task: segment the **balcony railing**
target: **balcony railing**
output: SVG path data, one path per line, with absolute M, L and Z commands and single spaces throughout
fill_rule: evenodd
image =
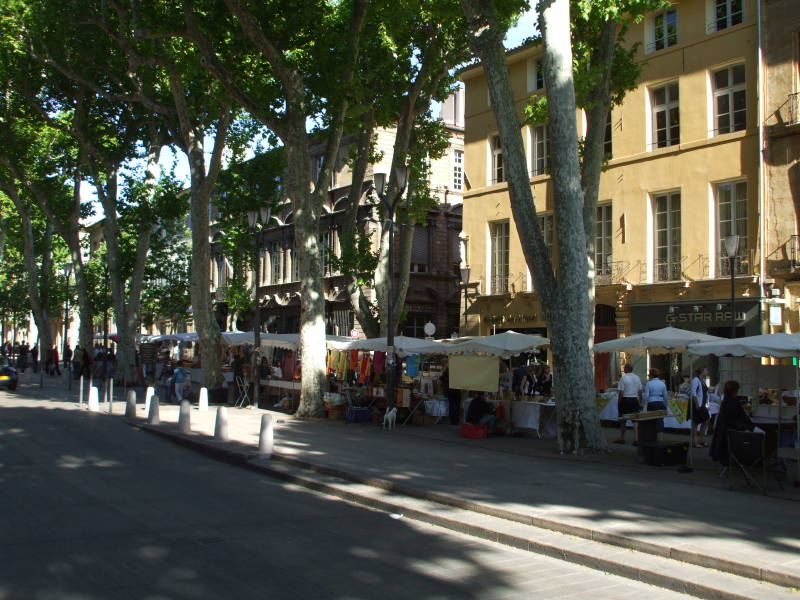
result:
M 654 264 L 654 280 L 658 282 L 673 281 L 682 279 L 682 260 L 656 260 Z
M 750 274 L 751 261 L 748 253 L 734 257 L 734 275 L 746 275 Z M 718 277 L 731 277 L 731 260 L 727 257 L 720 256 L 718 259 Z
M 800 235 L 792 235 L 787 243 L 787 252 L 791 267 L 796 268 L 800 267 Z
M 490 293 L 494 295 L 497 294 L 504 294 L 508 292 L 509 288 L 509 279 L 507 274 L 503 275 L 494 276 L 490 278 Z
M 631 270 L 631 264 L 627 261 L 612 261 L 602 265 L 598 265 L 595 281 L 597 285 L 607 285 L 624 283 L 627 275 Z
M 782 105 L 767 117 L 767 124 L 772 128 L 778 128 L 791 126 L 800 123 L 800 92 L 796 92 L 789 95 Z

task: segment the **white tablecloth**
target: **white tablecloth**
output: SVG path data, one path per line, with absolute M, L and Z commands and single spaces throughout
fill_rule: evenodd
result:
M 432 416 L 441 417 L 449 415 L 449 403 L 447 399 L 426 399 L 424 401 L 425 413 Z
M 538 430 L 539 426 L 539 405 L 533 402 L 527 401 L 516 401 L 512 403 L 512 420 L 514 427 Z
M 618 390 L 610 390 L 600 394 L 609 400 L 599 415 L 600 420 L 617 421 L 619 417 L 618 408 Z M 671 416 L 672 413 L 669 407 L 666 408 L 670 416 L 664 418 L 664 425 L 666 428 L 685 429 L 690 429 L 690 422 L 687 420 L 680 424 L 675 417 Z M 629 420 L 628 425 L 633 424 Z M 678 399 L 686 399 L 682 397 Z

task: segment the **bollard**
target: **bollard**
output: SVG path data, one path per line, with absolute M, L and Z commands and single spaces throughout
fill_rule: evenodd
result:
M 154 425 L 158 425 L 160 424 L 158 396 L 154 395 L 151 400 L 148 415 L 148 424 Z
M 199 394 L 198 409 L 201 411 L 208 411 L 208 391 L 206 387 L 201 387 Z
M 153 386 L 148 386 L 146 392 L 145 404 L 144 411 L 145 409 L 145 414 L 149 416 L 151 401 L 155 393 Z
M 127 397 L 125 415 L 127 417 L 132 418 L 136 416 L 136 391 L 132 389 L 127 391 Z
M 259 446 L 258 453 L 259 459 L 270 459 L 272 455 L 274 442 L 274 436 L 272 416 L 269 414 L 263 414 L 261 421 L 261 428 L 259 438 Z
M 218 441 L 225 442 L 229 441 L 228 427 L 227 410 L 226 406 L 219 406 L 217 412 L 214 433 L 214 438 Z
M 179 413 L 178 426 L 180 433 L 187 433 L 187 434 L 191 432 L 190 417 L 191 405 L 188 400 L 182 400 L 180 406 Z
M 88 408 L 90 412 L 99 412 L 99 395 L 97 387 L 93 386 L 89 388 Z
M 80 377 L 79 398 L 79 406 L 81 406 L 82 407 L 84 399 L 83 400 L 84 382 L 84 377 L 82 374 Z
M 108 381 L 108 410 L 109 414 L 113 414 L 113 392 L 114 380 L 110 378 Z

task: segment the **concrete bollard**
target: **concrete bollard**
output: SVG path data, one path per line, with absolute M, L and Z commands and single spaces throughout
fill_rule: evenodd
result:
M 109 414 L 113 414 L 113 392 L 114 380 L 110 378 L 108 381 L 108 410 Z
M 153 396 L 150 405 L 148 415 L 148 424 L 154 425 L 158 425 L 160 424 L 158 396 Z
M 84 389 L 84 376 L 82 375 L 80 376 L 79 393 L 79 406 L 83 407 L 82 406 L 84 401 L 83 395 Z
M 191 403 L 187 400 L 182 400 L 180 406 L 179 413 L 178 426 L 180 433 L 190 433 L 191 429 L 190 421 L 191 407 Z
M 136 391 L 132 389 L 127 391 L 127 395 L 125 415 L 127 417 L 132 418 L 136 416 Z
M 145 414 L 149 416 L 150 412 L 151 401 L 154 395 L 155 395 L 155 391 L 153 387 L 149 386 L 146 390 L 145 405 Z
M 93 386 L 89 388 L 88 409 L 91 412 L 99 412 L 99 393 L 97 387 Z
M 217 411 L 214 432 L 214 438 L 218 441 L 225 442 L 229 441 L 227 409 L 225 406 L 219 406 Z
M 209 406 L 208 401 L 208 391 L 206 387 L 201 387 L 199 394 L 198 409 L 201 411 L 208 411 Z
M 274 439 L 274 433 L 272 416 L 269 414 L 263 414 L 261 421 L 261 426 L 259 438 L 259 443 L 258 454 L 260 459 L 270 459 L 273 453 Z

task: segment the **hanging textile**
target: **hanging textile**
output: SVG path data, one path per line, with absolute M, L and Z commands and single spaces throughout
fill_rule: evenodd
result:
M 419 369 L 420 359 L 420 355 L 411 355 L 406 357 L 406 372 L 409 377 L 414 377 L 418 375 Z
M 369 353 L 365 352 L 361 358 L 359 369 L 359 375 L 358 382 L 362 384 L 366 383 L 370 373 L 370 360 Z
M 383 373 L 384 369 L 385 362 L 386 356 L 385 352 L 379 351 L 375 351 L 374 354 L 373 364 L 373 368 L 375 373 Z
M 356 371 L 358 363 L 358 350 L 351 350 L 349 353 L 349 358 L 348 371 Z

